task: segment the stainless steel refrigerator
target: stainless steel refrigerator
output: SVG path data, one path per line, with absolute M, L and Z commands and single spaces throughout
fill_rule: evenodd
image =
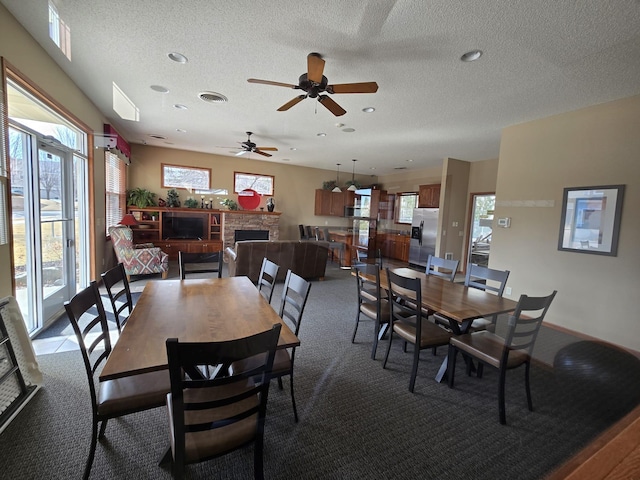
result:
M 409 264 L 419 266 L 426 267 L 428 255 L 435 255 L 436 240 L 437 234 L 439 209 L 435 208 L 416 208 L 413 212 L 410 243 L 409 258 Z

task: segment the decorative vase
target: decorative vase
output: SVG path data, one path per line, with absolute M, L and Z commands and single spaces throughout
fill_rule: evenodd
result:
M 273 212 L 275 208 L 275 204 L 273 200 L 273 198 L 270 198 L 266 204 L 267 208 L 267 209 L 269 212 Z

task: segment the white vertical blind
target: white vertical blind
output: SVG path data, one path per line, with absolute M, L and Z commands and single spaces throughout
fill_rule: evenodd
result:
M 105 200 L 106 216 L 106 232 L 108 235 L 108 228 L 118 224 L 126 212 L 126 167 L 125 162 L 116 155 L 109 152 L 105 152 L 105 173 L 106 183 L 105 188 L 106 196 Z

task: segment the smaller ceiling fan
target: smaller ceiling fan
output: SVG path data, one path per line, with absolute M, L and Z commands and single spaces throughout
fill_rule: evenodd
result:
M 246 132 L 248 137 L 246 142 L 239 142 L 241 146 L 241 150 L 234 155 L 239 156 L 249 153 L 253 152 L 267 157 L 273 156 L 265 151 L 275 151 L 279 150 L 275 147 L 258 147 L 250 138 L 253 132 Z
M 307 72 L 302 74 L 298 80 L 298 85 L 251 78 L 247 82 L 269 85 L 280 86 L 288 88 L 303 90 L 306 94 L 297 96 L 280 107 L 277 111 L 286 111 L 307 97 L 312 98 L 317 98 L 319 102 L 336 116 L 344 115 L 347 112 L 341 106 L 328 96 L 323 94 L 324 92 L 332 94 L 375 93 L 378 88 L 377 82 L 370 82 L 339 84 L 329 84 L 327 78 L 323 74 L 325 62 L 319 53 L 312 52 L 307 57 Z

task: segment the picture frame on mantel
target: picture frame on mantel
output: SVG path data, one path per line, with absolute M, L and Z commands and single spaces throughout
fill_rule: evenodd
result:
M 558 246 L 558 250 L 600 255 L 617 256 L 620 223 L 625 185 L 574 187 L 564 189 Z

